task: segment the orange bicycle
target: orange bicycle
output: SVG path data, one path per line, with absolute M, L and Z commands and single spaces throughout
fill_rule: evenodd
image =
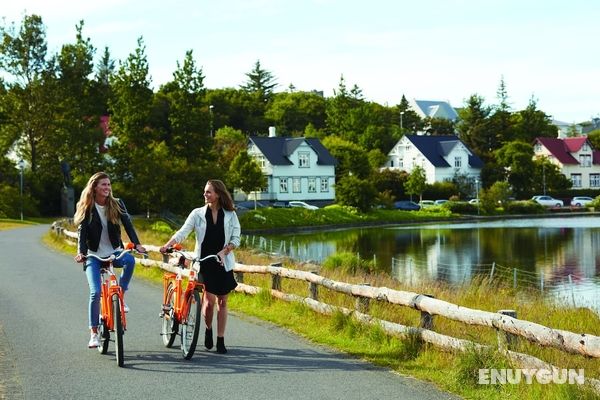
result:
M 124 250 L 117 256 L 113 254 L 106 258 L 102 258 L 89 253 L 86 257 L 92 257 L 102 262 L 100 271 L 101 277 L 100 312 L 99 330 L 100 344 L 97 348 L 102 355 L 107 353 L 110 340 L 110 332 L 115 332 L 115 354 L 117 362 L 120 368 L 124 366 L 124 353 L 123 335 L 126 329 L 126 315 L 124 309 L 123 292 L 113 268 L 113 261 L 122 257 L 127 253 L 132 251 L 135 246 L 133 243 L 127 243 Z
M 177 273 L 167 272 L 163 275 L 163 302 L 161 311 L 159 316 L 162 320 L 161 333 L 164 345 L 170 349 L 173 344 L 178 333 L 181 339 L 181 350 L 185 359 L 191 359 L 195 351 L 201 324 L 201 314 L 202 296 L 204 285 L 199 278 L 200 262 L 211 258 L 220 259 L 219 255 L 211 255 L 200 259 L 189 257 L 182 249 L 180 244 L 167 248 L 166 253 L 170 254 L 175 253 L 180 255 L 177 267 L 179 268 Z M 186 268 L 185 263 L 187 259 L 190 263 L 189 279 L 184 290 L 182 272 Z

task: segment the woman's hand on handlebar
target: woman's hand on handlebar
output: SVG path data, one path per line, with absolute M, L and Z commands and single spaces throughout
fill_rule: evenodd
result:
M 74 259 L 77 263 L 81 263 L 85 261 L 86 260 L 86 256 L 84 254 L 78 253 L 74 258 Z

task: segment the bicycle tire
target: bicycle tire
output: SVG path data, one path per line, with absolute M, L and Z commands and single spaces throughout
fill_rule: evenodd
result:
M 100 340 L 100 345 L 97 349 L 102 355 L 107 353 L 110 340 L 110 332 L 107 324 L 103 317 L 100 314 L 100 321 L 98 329 L 98 333 Z
M 186 316 L 185 317 L 185 323 L 182 324 L 181 331 L 181 348 L 184 358 L 188 360 L 191 359 L 195 351 L 198 339 L 202 317 L 201 310 L 202 303 L 201 302 L 201 298 L 198 290 L 195 290 L 189 295 L 188 300 L 189 308 Z
M 161 334 L 164 345 L 168 348 L 172 347 L 177 335 L 179 329 L 179 325 L 174 313 L 175 306 L 174 301 L 174 284 L 172 281 L 167 288 L 167 295 L 165 304 L 169 306 L 169 310 L 165 310 L 163 305 L 163 310 L 161 314 Z
M 121 311 L 121 302 L 118 294 L 114 294 L 112 298 L 113 312 L 114 323 L 115 339 L 115 354 L 117 362 L 119 367 L 124 367 L 124 360 L 123 327 Z

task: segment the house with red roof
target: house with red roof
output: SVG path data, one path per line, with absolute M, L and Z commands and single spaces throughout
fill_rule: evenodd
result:
M 578 137 L 564 137 L 554 138 L 542 137 L 536 138 L 533 144 L 534 150 L 534 158 L 539 158 L 544 157 L 554 164 L 558 166 L 562 174 L 571 180 L 574 189 L 600 189 L 600 152 L 593 149 L 591 143 L 586 136 L 580 136 Z

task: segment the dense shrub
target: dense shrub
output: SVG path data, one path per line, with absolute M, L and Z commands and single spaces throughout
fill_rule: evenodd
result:
M 536 214 L 543 213 L 546 211 L 544 207 L 537 203 L 529 200 L 523 201 L 517 201 L 507 202 L 504 208 L 506 214 Z

